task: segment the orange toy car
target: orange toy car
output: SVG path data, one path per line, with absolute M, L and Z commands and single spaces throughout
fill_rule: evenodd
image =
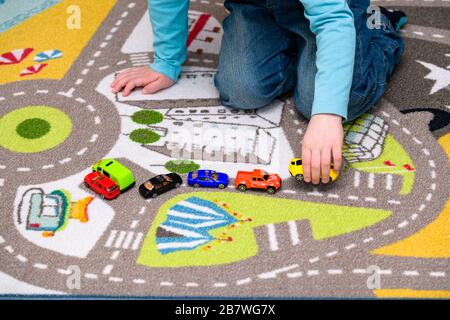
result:
M 266 190 L 269 194 L 273 194 L 281 187 L 282 179 L 276 174 L 270 174 L 262 170 L 256 169 L 252 171 L 238 171 L 235 180 L 235 187 L 239 190 L 243 192 L 249 189 L 261 189 Z

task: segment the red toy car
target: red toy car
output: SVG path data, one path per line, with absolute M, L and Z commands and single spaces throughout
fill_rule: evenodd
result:
M 104 175 L 98 172 L 92 172 L 87 175 L 84 179 L 84 184 L 85 182 L 86 187 L 91 189 L 102 197 L 103 199 L 112 200 L 118 197 L 120 193 L 119 187 L 110 179 Z
M 270 194 L 274 194 L 281 186 L 282 181 L 280 177 L 276 174 L 270 174 L 262 170 L 256 169 L 250 172 L 244 171 L 238 171 L 235 180 L 235 187 L 239 190 L 243 192 L 249 189 L 261 189 L 265 190 Z

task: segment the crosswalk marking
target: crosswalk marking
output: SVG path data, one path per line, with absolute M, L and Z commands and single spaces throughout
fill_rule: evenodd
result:
M 110 233 L 110 234 L 105 244 L 105 247 L 110 247 L 112 244 L 114 240 L 117 233 L 117 231 L 116 230 L 112 230 Z
M 118 236 L 114 245 L 115 248 L 120 248 L 122 244 L 123 240 L 124 240 L 127 233 L 126 231 L 120 231 L 119 236 Z
M 389 173 L 386 177 L 386 190 L 392 190 L 393 178 L 394 177 L 390 174 Z
M 122 247 L 124 249 L 128 249 L 134 236 L 134 232 L 128 232 L 128 233 Z
M 141 241 L 142 237 L 143 237 L 143 233 L 138 233 L 132 245 L 132 250 L 137 250 Z
M 276 251 L 279 250 L 278 242 L 277 241 L 275 225 L 273 224 L 269 224 L 267 225 L 269 241 L 270 248 L 272 251 Z
M 360 183 L 360 173 L 359 171 L 355 171 L 354 178 L 354 187 L 357 188 L 359 187 Z
M 126 249 L 137 250 L 143 237 L 143 233 L 140 232 L 138 233 L 131 231 L 125 231 L 111 230 L 110 234 L 104 246 L 110 248 L 108 247 L 113 247 L 117 249 Z
M 374 187 L 375 181 L 375 177 L 374 173 L 370 173 L 368 177 L 368 187 L 369 189 L 373 189 Z
M 291 238 L 291 242 L 294 247 L 300 243 L 297 226 L 296 221 L 289 221 L 288 224 Z

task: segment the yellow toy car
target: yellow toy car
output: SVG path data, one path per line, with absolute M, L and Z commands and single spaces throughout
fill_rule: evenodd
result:
M 302 159 L 300 158 L 292 158 L 289 165 L 289 173 L 299 181 L 303 181 L 304 177 L 304 173 L 302 163 Z M 329 173 L 331 181 L 335 181 L 338 178 L 339 174 L 333 170 L 333 164 L 331 164 Z

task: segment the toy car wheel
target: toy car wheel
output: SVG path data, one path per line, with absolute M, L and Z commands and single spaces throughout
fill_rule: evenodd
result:
M 297 174 L 295 177 L 297 181 L 303 181 L 304 180 L 304 176 L 300 174 Z
M 273 187 L 269 187 L 268 186 L 267 191 L 269 194 L 274 194 L 276 191 L 277 190 Z
M 224 184 L 220 184 L 219 183 L 218 188 L 223 189 L 225 188 L 225 185 Z
M 178 188 L 182 185 L 180 183 L 176 183 L 175 186 L 175 188 Z
M 90 187 L 88 183 L 86 181 L 84 184 L 86 188 L 90 189 Z
M 242 184 L 241 183 L 238 187 L 238 190 L 242 192 L 245 192 L 247 189 L 246 185 Z
M 197 183 L 196 183 L 192 186 L 195 188 L 199 188 L 201 186 Z

